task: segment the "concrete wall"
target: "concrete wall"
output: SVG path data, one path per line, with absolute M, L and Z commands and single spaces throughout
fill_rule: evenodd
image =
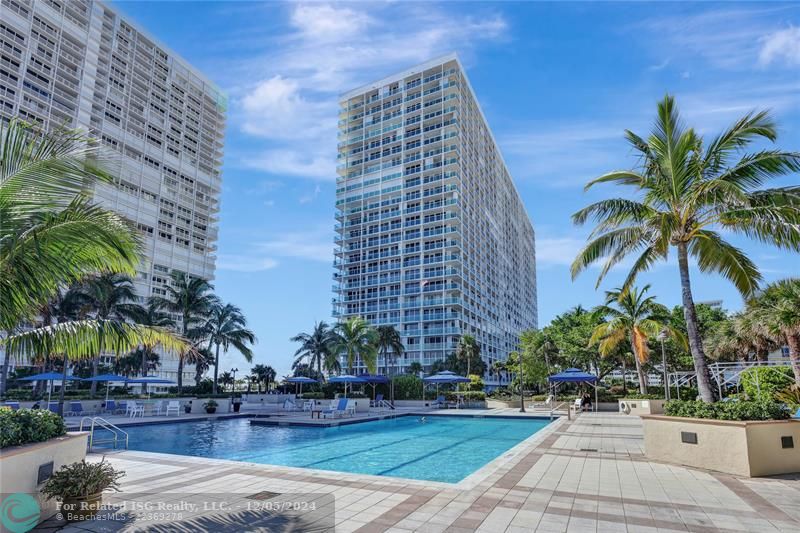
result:
M 800 473 L 800 420 L 764 421 L 725 421 L 649 415 L 643 415 L 645 455 L 651 459 L 718 471 L 747 477 L 794 473 Z M 792 437 L 794 448 L 783 448 L 781 437 Z M 696 436 L 697 444 L 682 442 L 683 433 Z
M 665 400 L 627 399 L 622 399 L 618 401 L 619 407 L 619 412 L 625 413 L 636 416 L 655 414 L 662 414 L 664 411 Z M 624 411 L 623 408 L 623 403 L 630 408 L 630 412 Z
M 26 493 L 38 499 L 41 510 L 40 522 L 56 514 L 57 508 L 55 500 L 48 500 L 38 492 L 44 484 L 37 484 L 38 471 L 40 466 L 53 461 L 53 472 L 59 470 L 62 466 L 83 460 L 86 455 L 88 432 L 79 433 L 72 433 L 43 442 L 7 448 L 0 450 L 0 491 L 5 494 L 12 493 Z

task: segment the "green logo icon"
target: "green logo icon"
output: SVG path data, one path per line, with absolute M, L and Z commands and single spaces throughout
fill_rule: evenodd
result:
M 38 523 L 40 516 L 40 508 L 38 502 L 33 497 L 28 494 L 22 493 L 14 493 L 5 497 L 0 505 L 0 521 L 4 527 L 12 533 L 24 533 L 34 528 Z

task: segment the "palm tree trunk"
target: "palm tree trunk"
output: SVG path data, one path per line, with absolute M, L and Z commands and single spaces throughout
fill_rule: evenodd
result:
M 59 393 L 59 401 L 57 411 L 58 414 L 63 417 L 64 415 L 64 405 L 65 395 L 66 381 L 68 365 L 68 357 L 65 351 L 64 355 L 62 377 L 61 387 Z
M 796 384 L 800 387 L 800 332 L 786 335 L 789 349 L 789 356 Z
M 686 243 L 679 243 L 677 247 L 678 251 L 678 259 L 682 292 L 682 298 L 684 310 L 684 316 L 687 328 L 687 335 L 696 373 L 699 395 L 702 400 L 709 403 L 714 401 L 714 393 L 711 384 L 710 375 L 703 349 L 702 342 L 698 326 L 698 321 L 690 283 L 688 259 L 688 252 Z
M 625 357 L 623 354 L 622 361 L 622 370 L 623 378 L 622 383 L 623 391 L 623 395 L 627 395 L 626 371 L 626 362 Z
M 178 395 L 182 394 L 183 376 L 184 356 L 180 354 L 178 358 L 177 377 L 177 381 Z
M 98 374 L 99 360 L 99 356 L 92 359 L 92 377 L 96 377 Z M 92 380 L 90 391 L 90 398 L 93 398 L 95 396 L 97 388 L 97 382 Z
M 214 371 L 213 390 L 213 394 L 217 394 L 218 371 L 219 363 L 219 354 L 220 344 L 216 342 L 215 365 Z
M 142 378 L 148 375 L 148 369 L 147 369 L 149 354 L 149 350 L 145 347 L 144 346 L 142 350 L 141 371 Z M 147 395 L 147 384 L 143 382 L 142 387 L 142 393 Z M 108 382 L 106 386 L 109 386 Z

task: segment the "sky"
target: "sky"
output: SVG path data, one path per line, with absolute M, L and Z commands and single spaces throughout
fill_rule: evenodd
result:
M 574 227 L 569 215 L 593 201 L 630 192 L 610 186 L 583 193 L 585 182 L 611 170 L 630 168 L 636 163 L 622 136 L 625 128 L 646 136 L 655 116 L 656 102 L 668 93 L 674 95 L 686 122 L 710 137 L 750 110 L 770 108 L 779 125 L 778 148 L 800 151 L 800 3 L 642 3 L 434 2 L 336 3 L 117 1 L 116 6 L 176 53 L 200 69 L 229 96 L 215 290 L 225 300 L 241 306 L 258 338 L 254 362 L 273 366 L 281 377 L 289 372 L 297 346 L 288 340 L 295 334 L 311 330 L 316 320 L 331 321 L 338 94 L 452 51 L 458 53 L 535 227 L 539 322 L 544 327 L 554 316 L 578 304 L 588 307 L 601 303 L 603 292 L 621 283 L 625 265 L 612 271 L 596 290 L 596 268 L 571 281 L 569 266 L 584 242 L 589 228 Z M 728 238 L 754 258 L 767 282 L 800 272 L 800 257 L 729 234 Z M 678 273 L 674 255 L 640 278 L 666 306 L 681 303 Z M 727 281 L 692 271 L 695 300 L 722 300 L 726 310 L 738 310 L 743 300 Z M 232 351 L 222 358 L 221 371 L 251 366 Z M 796 174 L 773 182 L 776 187 L 800 181 Z

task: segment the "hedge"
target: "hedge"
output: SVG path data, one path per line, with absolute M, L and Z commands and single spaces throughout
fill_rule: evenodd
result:
M 23 445 L 31 443 L 46 441 L 52 438 L 61 436 L 66 434 L 66 427 L 62 417 L 47 410 L 21 409 L 15 410 L 5 407 L 0 408 L 0 448 Z
M 665 404 L 665 416 L 723 420 L 753 421 L 760 420 L 780 420 L 789 418 L 790 412 L 785 405 L 770 400 L 750 401 L 736 401 L 709 403 L 701 401 L 693 401 L 673 400 Z

